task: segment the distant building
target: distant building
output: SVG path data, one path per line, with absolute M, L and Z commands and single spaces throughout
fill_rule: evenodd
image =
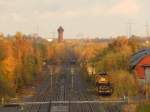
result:
M 30 34 L 31 37 L 38 38 L 40 37 L 38 33 L 37 33 Z
M 134 69 L 135 73 L 136 74 L 137 74 L 139 80 L 144 84 L 146 79 L 150 84 L 150 49 L 145 49 L 143 50 L 142 50 L 134 54 L 131 59 L 130 65 L 131 69 Z
M 47 38 L 47 41 L 51 42 L 55 39 L 52 38 Z
M 0 33 L 0 37 L 3 37 L 4 35 L 1 31 Z
M 64 38 L 64 29 L 60 26 L 57 31 L 58 31 L 58 42 L 63 42 Z

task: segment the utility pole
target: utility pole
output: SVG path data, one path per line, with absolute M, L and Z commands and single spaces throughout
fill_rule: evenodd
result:
M 51 85 L 50 83 L 51 90 L 52 92 L 53 85 L 52 82 L 53 84 L 52 79 L 53 72 L 52 74 L 53 71 L 51 66 L 50 73 L 50 79 Z
M 39 25 L 38 24 L 36 29 L 37 31 L 38 36 L 39 34 Z
M 132 34 L 132 28 L 134 23 L 130 21 L 127 23 L 127 30 L 129 39 L 130 38 Z
M 72 66 L 71 71 L 71 87 L 73 91 L 74 85 L 74 68 Z
M 148 38 L 149 36 L 149 28 L 150 26 L 148 20 L 145 25 L 146 35 Z

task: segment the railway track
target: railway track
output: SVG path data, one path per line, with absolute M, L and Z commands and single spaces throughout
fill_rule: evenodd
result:
M 46 72 L 46 78 L 40 86 L 38 90 L 37 89 L 37 93 L 38 93 L 32 101 L 39 102 L 49 102 L 50 100 L 50 103 L 52 99 L 53 100 L 52 96 L 55 96 L 53 95 L 54 93 L 53 91 L 55 90 L 51 90 L 54 88 L 51 88 L 51 78 L 50 73 L 48 72 Z M 49 112 L 50 110 L 50 106 L 51 108 L 50 104 L 43 104 L 45 105 L 41 104 L 36 104 L 38 105 L 31 105 L 27 107 L 26 107 L 25 111 L 26 110 L 29 112 Z M 54 76 L 52 77 L 53 79 L 53 85 L 56 85 L 56 77 Z M 48 71 L 49 71 L 49 69 L 45 70 Z
M 65 101 L 91 101 L 96 99 L 98 98 L 87 91 L 87 86 L 85 81 L 81 78 L 81 74 L 79 74 L 79 69 L 77 66 L 75 69 L 75 73 L 73 79 L 74 79 L 72 88 L 72 76 L 69 69 L 71 67 L 67 66 L 69 67 L 63 67 L 64 69 L 63 68 L 62 74 L 57 75 L 53 76 L 53 80 L 52 84 L 53 86 L 51 89 L 51 81 L 50 74 L 46 79 L 41 85 L 38 91 L 40 93 L 32 100 L 36 102 L 41 102 L 62 101 L 61 103 L 55 103 L 39 104 L 27 106 L 26 105 L 25 110 L 27 110 L 27 112 L 101 112 L 101 110 L 105 110 L 105 112 L 120 112 L 117 106 L 104 106 L 103 104 L 91 103 L 86 102 L 82 103 L 68 103 L 62 102 Z M 65 68 L 68 68 L 67 71 Z M 48 71 L 47 73 L 49 74 Z
M 59 77 L 57 77 L 57 79 L 55 81 L 54 85 L 55 85 L 53 89 L 53 94 L 51 96 L 51 100 L 56 101 L 64 101 L 69 100 L 69 93 L 68 89 L 69 81 L 68 77 L 66 77 L 66 75 L 62 74 L 61 73 Z M 57 111 L 59 112 L 62 108 L 62 112 L 63 110 L 69 112 L 69 106 L 70 108 L 69 104 L 60 103 L 58 104 L 49 104 L 49 107 L 48 112 L 53 112 Z M 67 71 L 65 71 L 65 72 L 67 75 Z M 64 74 L 64 71 L 62 71 L 63 72 Z
M 82 83 L 80 76 L 77 76 L 78 82 L 78 87 L 77 87 L 82 101 L 83 100 L 90 101 L 91 100 L 88 94 L 87 93 L 86 89 L 85 84 Z M 82 112 L 95 112 L 95 109 L 94 104 L 89 103 L 87 104 L 82 104 Z M 80 81 L 79 82 L 79 80 L 80 80 Z
M 91 97 L 86 90 L 86 88 L 84 82 L 82 80 L 80 75 L 82 75 L 77 72 L 79 71 L 76 71 L 74 75 L 74 87 L 72 91 L 71 98 L 70 100 L 74 101 L 73 100 L 77 101 L 75 100 L 82 101 L 87 101 L 94 100 L 89 97 Z M 85 103 L 83 104 L 71 104 L 70 109 L 71 107 L 71 111 L 69 112 L 97 112 L 97 104 Z

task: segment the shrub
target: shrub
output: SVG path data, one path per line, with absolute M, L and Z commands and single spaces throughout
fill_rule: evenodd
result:
M 133 76 L 128 71 L 122 70 L 118 70 L 120 71 L 117 71 L 113 73 L 112 74 L 112 79 L 114 86 L 114 95 L 117 96 L 125 96 L 123 95 L 128 96 L 132 96 L 137 94 L 138 92 L 138 90 Z

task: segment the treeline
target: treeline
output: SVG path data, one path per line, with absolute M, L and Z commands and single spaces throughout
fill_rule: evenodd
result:
M 38 38 L 38 39 L 28 36 L 21 34 L 23 33 L 17 32 L 14 36 L 4 37 L 2 34 L 0 37 L 0 96 L 13 96 L 22 88 L 26 86 L 32 85 L 38 75 L 40 75 L 40 73 L 42 69 L 43 63 L 48 57 L 47 49 L 48 51 L 47 43 L 45 40 Z
M 31 86 L 34 84 L 38 77 L 44 77 L 40 75 L 42 71 L 46 65 L 47 64 L 58 65 L 67 61 L 68 50 L 66 50 L 70 47 L 65 43 L 58 43 L 57 41 L 49 42 L 46 40 L 39 37 L 36 37 L 22 34 L 21 32 L 17 32 L 14 36 L 6 36 L 0 35 L 0 97 L 14 96 L 23 88 Z
M 91 41 L 70 40 L 60 43 L 55 41 L 49 42 L 41 38 L 37 38 L 30 36 L 25 35 L 19 32 L 17 32 L 14 36 L 10 36 L 6 37 L 0 34 L 0 96 L 13 96 L 22 88 L 27 86 L 31 86 L 35 81 L 41 74 L 42 69 L 45 64 L 55 65 L 59 65 L 70 62 L 72 59 L 76 59 L 77 64 L 79 64 L 82 71 L 87 77 L 88 75 L 89 80 L 93 81 L 96 74 L 103 71 L 106 71 L 111 74 L 114 84 L 116 92 L 115 95 L 124 95 L 128 90 L 128 94 L 137 94 L 137 85 L 134 80 L 132 73 L 129 67 L 130 59 L 133 54 L 140 49 L 147 47 L 150 47 L 149 41 L 144 40 L 144 41 L 140 38 L 136 36 L 132 36 L 130 39 L 124 36 L 120 36 L 109 41 L 99 41 L 93 40 L 95 41 L 89 40 Z
M 131 69 L 130 68 L 130 60 L 132 55 L 139 50 L 145 48 L 150 47 L 150 42 L 148 39 L 146 40 L 136 36 L 131 36 L 133 37 L 128 38 L 125 36 L 119 36 L 115 38 L 108 42 L 87 42 L 81 45 L 78 45 L 75 49 L 76 55 L 79 57 L 81 65 L 85 74 L 88 74 L 88 80 L 93 82 L 94 85 L 95 76 L 97 73 L 105 71 L 109 73 L 111 75 L 112 81 L 114 85 L 115 89 L 114 96 L 120 96 L 127 95 L 127 94 L 132 96 L 138 94 L 139 90 L 135 75 L 133 75 L 133 73 Z

